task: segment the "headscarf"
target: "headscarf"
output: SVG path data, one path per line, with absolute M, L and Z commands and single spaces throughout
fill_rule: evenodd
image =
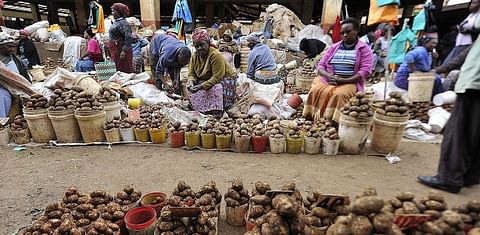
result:
M 19 30 L 20 35 L 30 36 L 30 32 L 24 29 L 20 29 L 22 30 Z
M 419 46 L 423 46 L 434 39 L 433 37 L 426 35 L 423 36 L 419 39 L 418 40 L 417 45 Z
M 208 33 L 204 30 L 202 30 L 195 32 L 192 36 L 192 42 L 195 43 L 202 41 L 206 41 L 209 45 L 211 42 L 210 37 Z
M 248 35 L 246 39 L 247 39 L 247 41 L 255 42 L 256 43 L 260 43 L 260 37 L 259 35 L 255 33 L 250 33 L 252 34 Z
M 229 29 L 228 29 L 223 33 L 222 37 L 226 35 L 233 39 L 233 34 L 231 30 Z
M 129 15 L 130 11 L 129 12 L 129 7 L 126 5 L 122 3 L 114 3 L 111 8 L 118 12 L 121 16 L 125 17 L 125 16 Z
M 0 32 L 0 45 L 3 45 L 9 43 L 15 43 L 15 41 L 13 37 L 7 33 L 5 32 Z

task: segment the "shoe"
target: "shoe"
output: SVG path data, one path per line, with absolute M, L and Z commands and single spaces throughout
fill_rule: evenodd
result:
M 443 183 L 439 181 L 439 179 L 435 176 L 418 176 L 417 179 L 423 184 L 430 187 L 439 189 L 445 191 L 453 193 L 459 193 L 462 187 L 461 186 L 449 185 Z
M 464 186 L 466 187 L 470 187 L 480 184 L 480 178 L 479 180 L 473 181 L 464 181 Z

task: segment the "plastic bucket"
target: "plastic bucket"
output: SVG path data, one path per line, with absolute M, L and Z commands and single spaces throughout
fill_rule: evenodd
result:
M 294 109 L 298 108 L 297 107 L 303 103 L 303 101 L 301 97 L 296 93 L 294 93 L 288 100 L 287 102 L 290 107 Z
M 12 131 L 12 136 L 14 140 L 15 144 L 19 144 L 20 145 L 22 144 L 26 144 L 30 142 L 31 136 L 29 129 L 24 129 L 22 130 L 16 131 Z
M 434 96 L 433 99 L 433 104 L 437 106 L 439 106 L 447 104 L 452 104 L 455 102 L 457 95 L 454 91 L 448 91 L 441 93 Z
M 434 84 L 435 77 L 435 73 L 431 72 L 425 72 L 427 73 L 420 72 L 410 73 L 408 80 L 408 99 L 412 102 L 427 102 L 431 101 Z
M 185 134 L 186 146 L 190 148 L 197 147 L 201 146 L 201 140 L 200 133 L 198 132 L 186 132 Z
M 248 210 L 248 204 L 246 204 L 241 206 L 235 207 L 225 207 L 226 216 L 226 220 L 228 224 L 235 226 L 241 226 L 245 225 L 245 216 Z
M 260 137 L 255 136 L 251 138 L 252 146 L 253 151 L 257 153 L 261 153 L 266 152 L 266 150 L 268 143 L 269 140 L 268 136 L 264 136 Z
M 286 148 L 286 152 L 289 153 L 293 154 L 297 154 L 301 153 L 303 138 L 293 138 L 287 137 Z
M 138 141 L 143 142 L 148 142 L 150 141 L 150 137 L 149 134 L 148 129 L 142 129 L 134 128 L 135 139 Z
M 395 152 L 399 145 L 402 139 L 409 116 L 401 117 L 392 117 L 384 115 L 377 113 L 375 113 L 373 121 L 373 128 L 371 140 L 371 148 L 375 151 L 381 153 L 390 153 Z
M 373 121 L 373 117 L 363 118 L 354 118 L 347 115 L 340 115 L 338 134 L 341 141 L 340 146 L 340 151 L 346 154 L 359 154 L 365 151 L 366 147 L 367 138 L 368 138 L 371 127 Z
M 116 128 L 115 128 L 108 130 L 104 130 L 104 132 L 107 142 L 111 143 L 115 143 L 120 142 L 120 133 L 118 129 Z
M 216 148 L 219 149 L 227 149 L 231 147 L 232 138 L 231 135 L 216 135 L 215 138 Z
M 277 138 L 269 137 L 269 140 L 270 152 L 275 154 L 279 154 L 284 152 L 285 150 L 286 140 L 287 139 L 283 137 L 281 138 Z
M 120 128 L 119 130 L 122 141 L 135 141 L 135 136 L 133 128 Z
M 116 118 L 121 118 L 121 106 L 119 102 L 118 101 L 114 101 L 112 102 L 108 102 L 103 104 L 105 112 L 106 112 L 106 122 L 109 122 L 115 119 Z
M 211 149 L 215 148 L 215 135 L 213 134 L 207 134 L 201 133 L 201 142 L 202 148 L 207 149 Z
M 321 138 L 307 137 L 305 137 L 304 140 L 304 152 L 312 155 L 317 154 L 320 152 L 321 144 Z
M 170 132 L 169 135 L 169 146 L 173 148 L 179 148 L 184 146 L 185 144 L 184 132 L 182 131 L 178 132 Z
M 127 212 L 125 216 L 125 220 L 126 226 L 129 231 L 129 235 L 154 235 L 156 227 L 156 212 L 153 208 L 149 207 L 138 207 L 140 208 L 135 208 Z
M 167 197 L 168 196 L 164 193 L 160 192 L 152 192 L 145 194 L 140 200 L 139 204 L 143 207 L 149 207 L 153 208 L 156 212 L 157 216 L 159 216 L 161 212 L 161 211 L 165 205 Z M 159 197 L 163 199 L 164 200 L 160 203 L 153 204 L 153 202 Z
M 235 139 L 235 151 L 238 152 L 242 153 L 246 153 L 249 151 L 250 147 L 250 136 L 244 137 L 241 136 L 239 137 L 236 136 Z
M 94 95 L 98 94 L 101 89 L 102 89 L 101 85 L 94 80 L 91 76 L 87 75 L 83 75 L 76 79 L 74 87 L 75 86 L 80 87 L 84 90 L 82 91 L 90 95 Z
M 154 128 L 147 130 L 149 131 L 150 139 L 154 144 L 162 144 L 166 142 L 166 128 L 162 127 L 163 128 Z
M 10 132 L 8 128 L 4 128 L 3 130 L 0 130 L 0 145 L 8 145 L 10 141 Z
M 321 140 L 322 146 L 322 151 L 324 155 L 337 155 L 341 141 L 339 140 L 331 140 L 327 138 L 322 138 L 322 142 Z
M 27 122 L 30 132 L 34 142 L 41 143 L 46 143 L 51 140 L 55 140 L 56 138 L 55 132 L 53 128 L 52 124 L 48 116 L 48 112 L 45 108 L 40 110 L 24 110 L 24 117 Z
M 74 110 L 57 111 L 53 111 L 49 110 L 48 112 L 48 116 L 51 121 L 53 127 L 57 138 L 60 142 L 67 143 L 77 143 L 82 141 L 82 137 L 77 120 L 75 118 L 74 114 Z
M 82 136 L 85 143 L 97 142 L 106 140 L 103 129 L 103 127 L 105 124 L 105 111 L 91 111 L 85 112 L 75 111 L 75 118 L 77 119 Z
M 139 98 L 129 98 L 127 102 L 128 102 L 128 105 L 130 109 L 136 109 L 142 104 L 142 100 Z
M 429 119 L 428 124 L 432 127 L 431 132 L 435 133 L 439 133 L 442 131 L 451 115 L 450 113 L 441 107 L 437 107 L 428 111 Z
M 254 229 L 255 225 L 255 224 L 249 221 L 248 218 L 248 211 L 245 215 L 244 219 L 246 224 L 246 230 L 248 231 L 252 231 Z

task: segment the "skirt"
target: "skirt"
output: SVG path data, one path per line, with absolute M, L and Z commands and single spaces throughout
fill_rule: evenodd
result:
M 220 84 L 217 84 L 209 90 L 201 90 L 195 93 L 188 91 L 188 96 L 193 109 L 202 113 L 214 111 L 221 111 L 229 109 L 233 105 L 236 94 L 236 81 L 238 77 L 234 76 L 235 77 L 225 77 Z
M 133 54 L 131 46 L 126 53 L 126 57 L 123 59 L 120 58 L 121 51 L 122 53 L 123 42 L 109 41 L 108 46 L 110 54 L 111 59 L 115 62 L 116 70 L 119 71 L 127 73 L 133 73 Z
M 324 118 L 329 120 L 333 120 L 338 122 L 340 115 L 340 109 L 354 96 L 357 91 L 356 84 L 348 84 L 340 85 L 336 86 L 322 83 L 319 79 L 315 79 L 309 92 L 305 106 L 303 112 L 303 116 L 307 118 L 317 120 L 323 117 Z
M 89 59 L 81 59 L 83 60 L 78 60 L 75 67 L 75 71 L 78 72 L 87 72 L 94 71 L 95 69 L 94 63 L 93 60 Z

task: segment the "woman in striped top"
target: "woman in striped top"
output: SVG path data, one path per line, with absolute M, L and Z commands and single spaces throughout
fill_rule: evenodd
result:
M 310 91 L 307 100 L 303 113 L 306 118 L 315 119 L 324 118 L 338 122 L 340 114 L 340 109 L 358 91 L 362 91 L 365 89 L 364 84 L 366 79 L 370 76 L 373 60 L 373 56 L 370 47 L 365 43 L 358 39 L 359 22 L 354 18 L 346 18 L 342 23 L 341 33 L 343 40 L 331 46 L 322 58 L 317 66 L 317 70 L 320 76 L 314 80 Z

